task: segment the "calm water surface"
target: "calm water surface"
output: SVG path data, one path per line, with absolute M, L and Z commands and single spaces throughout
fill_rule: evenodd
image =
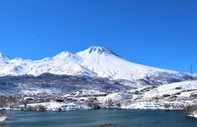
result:
M 112 124 L 117 127 L 197 127 L 197 119 L 190 118 L 186 117 L 184 113 L 181 111 L 164 111 L 142 110 L 109 110 L 105 109 L 107 110 L 94 110 L 78 111 L 56 112 L 36 112 L 10 111 L 6 112 L 9 114 L 9 119 L 4 123 L 7 125 L 0 125 L 0 127 L 98 127 L 99 125 L 108 124 Z

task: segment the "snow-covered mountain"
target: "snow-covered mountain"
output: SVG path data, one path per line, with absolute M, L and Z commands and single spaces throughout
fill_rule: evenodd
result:
M 109 49 L 104 47 L 95 47 L 93 46 L 84 51 L 78 52 L 79 53 L 74 53 L 66 51 L 60 53 L 53 57 L 48 57 L 41 60 L 24 60 L 21 58 L 10 59 L 7 55 L 0 53 L 0 76 L 12 75 L 16 76 L 21 75 L 32 75 L 36 76 L 40 75 L 44 73 L 48 73 L 60 75 L 84 75 L 93 77 L 97 77 L 108 78 L 114 80 L 127 80 L 131 82 L 135 82 L 149 84 L 154 84 L 155 80 L 157 80 L 157 84 L 165 84 L 165 81 L 170 82 L 192 79 L 192 78 L 189 74 L 185 73 L 156 68 L 142 65 L 130 62 L 122 58 L 114 53 Z
M 146 77 L 159 76 L 173 77 L 178 78 L 176 77 L 181 77 L 186 74 L 183 73 L 172 71 L 161 69 L 150 67 L 134 63 L 128 61 L 120 57 L 107 48 L 103 47 L 90 47 L 90 48 L 84 51 L 77 53 L 82 59 L 83 57 L 83 63 L 82 61 L 81 65 L 87 68 L 92 71 L 98 75 L 102 77 L 105 77 L 113 79 L 123 79 L 132 80 L 141 79 Z

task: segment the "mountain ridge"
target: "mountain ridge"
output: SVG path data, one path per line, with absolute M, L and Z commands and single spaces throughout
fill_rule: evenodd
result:
M 24 60 L 21 58 L 10 59 L 6 54 L 2 55 L 2 62 L 0 65 L 0 76 L 12 75 L 14 76 L 27 75 L 31 75 L 38 76 L 45 73 L 49 73 L 57 75 L 85 75 L 93 77 L 98 77 L 107 78 L 113 80 L 126 80 L 137 83 L 154 82 L 154 79 L 156 79 L 158 84 L 164 84 L 167 80 L 171 81 L 180 80 L 180 81 L 184 80 L 193 79 L 188 73 L 179 72 L 175 71 L 146 66 L 141 64 L 133 63 L 124 59 L 109 49 L 105 47 L 99 47 L 93 46 L 85 50 L 75 53 L 68 51 L 64 51 L 58 54 L 53 57 L 47 57 L 43 59 L 39 60 Z M 196 78 L 196 75 L 193 76 Z M 1 53 L 0 56 L 1 59 Z

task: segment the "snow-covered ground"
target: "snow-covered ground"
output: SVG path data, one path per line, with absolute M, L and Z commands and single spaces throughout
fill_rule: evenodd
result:
M 195 112 L 188 115 L 190 117 L 197 118 L 197 112 Z
M 144 94 L 143 97 L 149 99 L 155 97 L 160 97 L 164 95 L 165 94 L 174 95 L 172 94 L 182 93 L 178 96 L 181 97 L 189 97 L 191 93 L 192 93 L 194 92 L 189 90 L 197 90 L 197 81 L 183 81 L 185 82 L 180 82 L 169 84 L 159 86 L 159 87 L 149 91 Z
M 85 90 L 87 89 L 77 90 L 60 96 L 60 100 L 62 100 L 62 102 L 54 102 L 56 101 L 37 103 L 33 103 L 27 104 L 27 108 L 28 106 L 32 107 L 36 107 L 36 111 L 41 106 L 45 107 L 45 110 L 57 111 L 76 110 L 80 110 L 96 108 L 110 108 L 133 109 L 150 109 L 173 110 L 182 110 L 188 106 L 197 106 L 197 81 L 186 81 L 182 82 L 163 85 L 157 87 L 153 86 L 145 87 L 129 91 L 115 91 L 108 93 L 110 92 L 103 92 L 96 90 Z M 196 117 L 196 112 L 192 112 L 194 113 L 189 115 L 195 117 Z M 23 107 L 25 106 L 23 105 L 19 105 Z
M 134 95 L 133 102 L 133 104 L 125 105 L 124 108 L 144 109 L 182 109 L 187 106 L 192 105 L 197 105 L 197 97 L 193 96 L 197 91 L 197 81 L 183 81 L 185 82 L 181 82 L 163 85 L 156 87 L 158 88 L 145 89 L 147 88 L 142 89 L 138 89 L 131 92 L 138 91 L 137 94 L 139 95 Z
M 49 102 L 47 103 L 40 103 L 28 104 L 29 107 L 34 107 L 43 106 L 47 109 L 44 110 L 55 111 L 63 111 L 78 110 L 82 110 L 87 109 L 89 108 L 85 105 L 78 105 L 74 103 L 67 103 L 53 102 Z M 22 105 L 21 105 L 22 107 L 24 106 Z

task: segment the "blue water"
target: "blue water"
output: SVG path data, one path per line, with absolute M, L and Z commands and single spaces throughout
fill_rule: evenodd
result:
M 30 111 L 32 112 L 16 111 L 10 111 L 6 112 L 9 114 L 9 119 L 4 123 L 9 127 L 99 127 L 99 125 L 108 124 L 112 124 L 113 126 L 120 127 L 197 127 L 197 119 L 191 118 L 186 117 L 184 113 L 181 111 L 164 111 L 156 110 L 158 111 L 152 110 L 118 110 L 112 109 L 114 110 L 110 110 L 104 109 L 106 110 L 94 110 L 78 111 L 56 112 L 38 112 Z M 4 127 L 3 124 L 2 127 Z

